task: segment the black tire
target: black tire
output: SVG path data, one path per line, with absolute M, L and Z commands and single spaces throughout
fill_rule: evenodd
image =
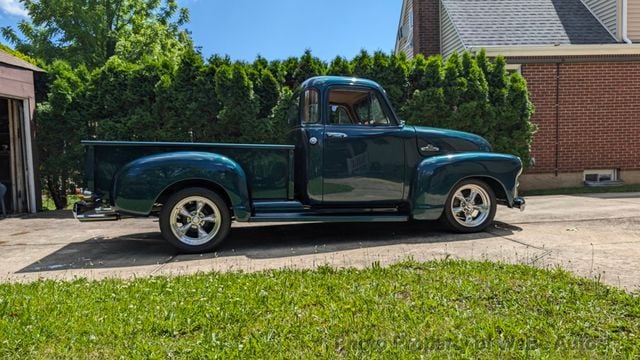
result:
M 440 222 L 452 231 L 460 233 L 473 233 L 482 231 L 492 224 L 496 213 L 496 198 L 493 189 L 486 183 L 480 180 L 471 179 L 462 181 L 455 185 L 447 198 L 442 216 L 441 215 Z M 472 191 L 476 191 L 476 195 L 474 199 L 468 198 L 472 195 Z M 465 199 L 461 200 L 460 195 Z
M 230 230 L 231 222 L 230 210 L 225 202 L 219 195 L 212 191 L 204 188 L 188 188 L 179 191 L 169 197 L 163 206 L 160 213 L 160 229 L 164 238 L 181 252 L 186 253 L 201 253 L 213 250 L 226 238 Z

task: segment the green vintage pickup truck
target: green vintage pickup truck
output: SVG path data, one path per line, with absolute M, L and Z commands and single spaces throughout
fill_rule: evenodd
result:
M 158 216 L 162 235 L 182 252 L 202 252 L 212 250 L 228 236 L 231 222 L 390 222 L 438 219 L 455 232 L 480 232 L 493 222 L 497 204 L 524 209 L 525 201 L 517 195 L 518 179 L 523 165 L 517 156 L 493 153 L 489 143 L 481 137 L 473 134 L 443 129 L 409 126 L 397 118 L 383 89 L 375 82 L 356 78 L 323 76 L 309 79 L 297 89 L 289 111 L 290 145 L 269 145 L 205 143 L 114 142 L 84 141 L 86 153 L 86 190 L 84 200 L 74 205 L 74 216 L 81 221 L 115 220 L 128 216 Z

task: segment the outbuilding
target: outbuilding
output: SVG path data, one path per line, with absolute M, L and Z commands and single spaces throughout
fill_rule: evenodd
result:
M 45 71 L 28 62 L 0 50 L 0 181 L 8 188 L 4 200 L 8 213 L 36 212 L 41 206 L 41 193 L 38 179 L 34 116 L 36 104 L 35 88 L 36 78 Z

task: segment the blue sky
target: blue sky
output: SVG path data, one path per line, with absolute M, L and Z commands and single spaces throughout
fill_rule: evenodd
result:
M 238 60 L 253 60 L 258 53 L 268 59 L 283 59 L 289 56 L 300 56 L 307 47 L 317 56 L 327 61 L 338 55 L 352 57 L 363 48 L 369 51 L 382 50 L 388 52 L 393 50 L 402 0 L 320 0 L 316 1 L 294 0 L 181 0 L 181 5 L 190 8 L 191 22 L 185 27 L 191 32 L 195 42 L 206 57 L 212 54 L 227 54 Z M 25 15 L 17 0 L 0 0 L 0 26 L 13 25 Z

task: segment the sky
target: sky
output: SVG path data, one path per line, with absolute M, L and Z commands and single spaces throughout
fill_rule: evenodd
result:
M 206 57 L 213 54 L 228 55 L 235 60 L 252 61 L 258 54 L 268 59 L 284 59 L 290 56 L 299 56 L 307 49 L 311 49 L 314 55 L 328 61 L 339 55 L 351 58 L 364 48 L 370 52 L 378 50 L 393 52 L 402 0 L 318 0 L 314 1 L 296 0 L 180 0 L 180 4 L 190 9 L 191 21 L 184 27 L 191 32 L 195 43 Z M 14 26 L 20 20 L 28 16 L 17 0 L 0 0 L 0 26 Z

